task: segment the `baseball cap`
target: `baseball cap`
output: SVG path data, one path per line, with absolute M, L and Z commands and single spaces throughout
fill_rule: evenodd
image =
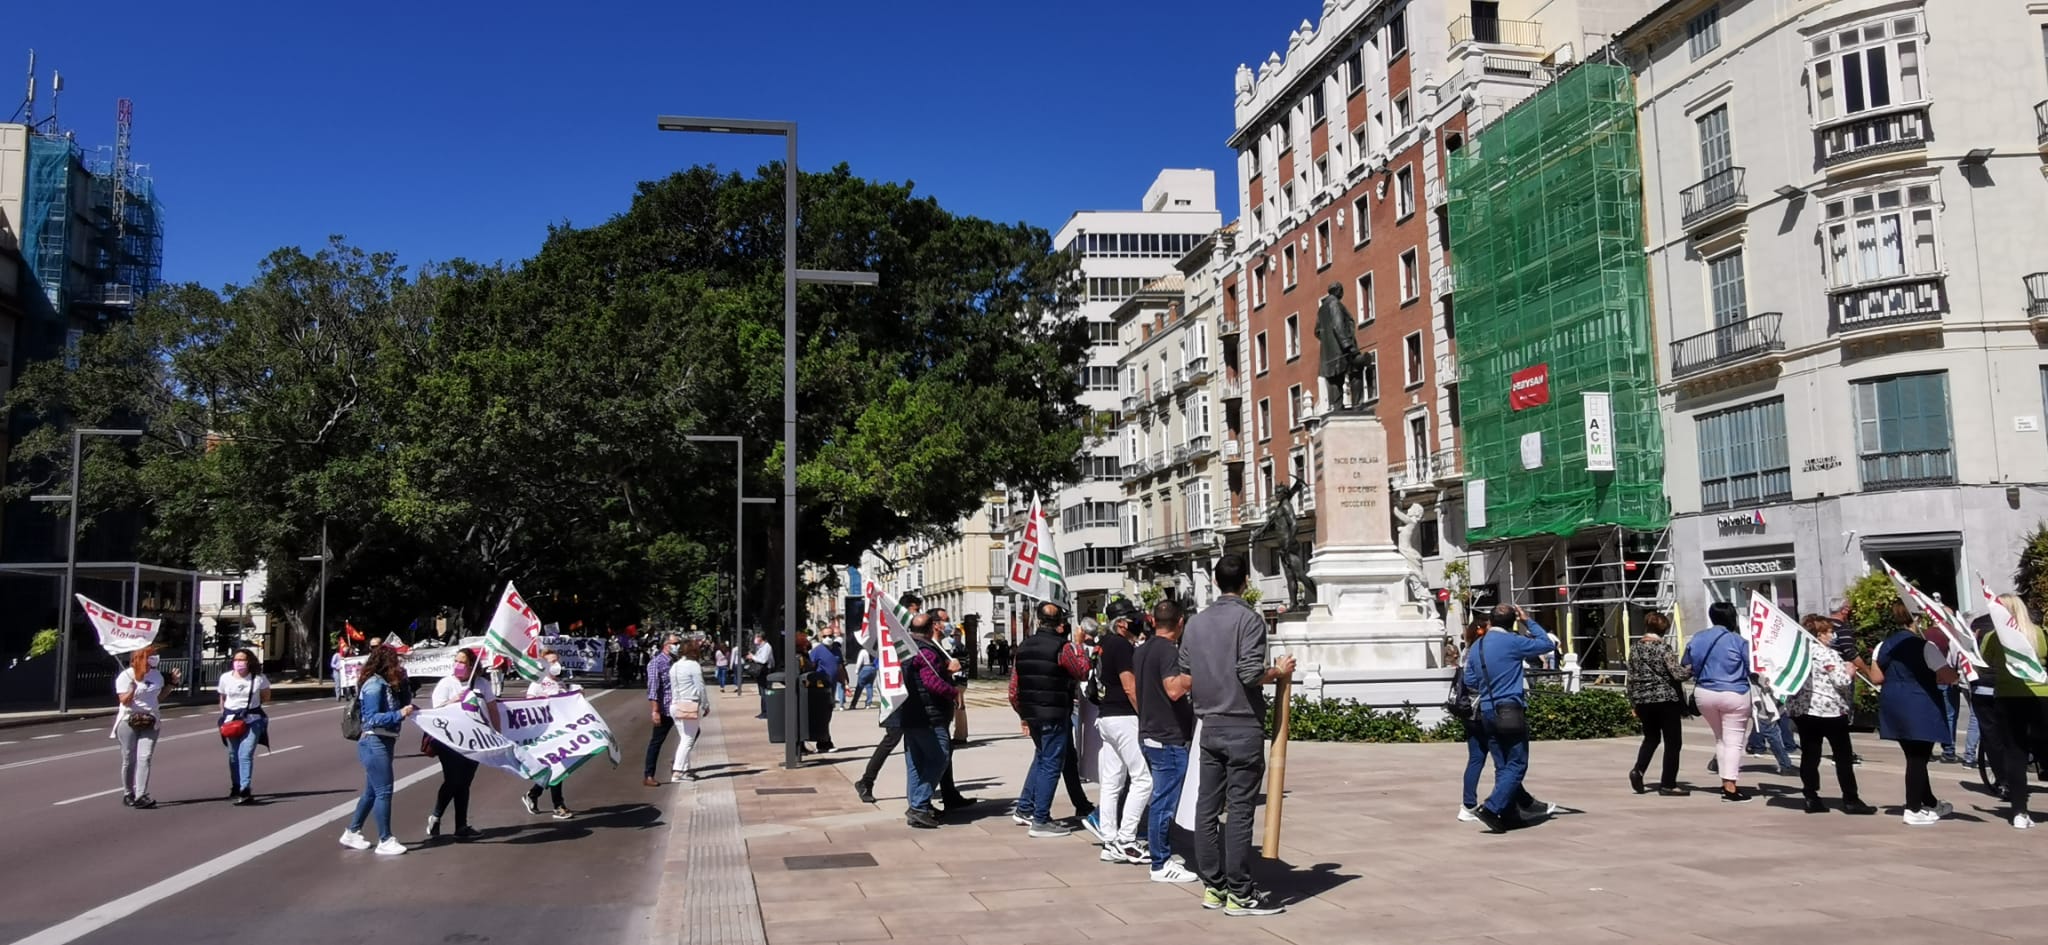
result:
M 1120 620 L 1142 620 L 1143 610 L 1135 603 L 1126 598 L 1119 597 L 1109 602 L 1105 612 L 1109 621 L 1113 623 Z

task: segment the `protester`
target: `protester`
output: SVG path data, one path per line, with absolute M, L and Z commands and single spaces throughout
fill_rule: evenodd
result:
M 1471 811 L 1493 834 L 1529 824 L 1531 820 L 1527 793 L 1523 787 L 1529 762 L 1525 660 L 1544 658 L 1557 649 L 1558 640 L 1517 606 L 1502 604 L 1492 610 L 1487 631 L 1471 642 L 1462 674 L 1475 700 L 1475 722 L 1483 731 L 1489 753 L 1495 758 L 1495 785 L 1488 799 Z
M 1029 824 L 1031 838 L 1052 838 L 1070 835 L 1072 829 L 1051 820 L 1050 809 L 1053 791 L 1071 749 L 1074 684 L 1088 676 L 1088 660 L 1080 648 L 1067 640 L 1072 628 L 1064 607 L 1047 601 L 1036 608 L 1037 631 L 1018 646 L 1009 689 L 1009 702 L 1020 718 L 1022 732 L 1032 738 L 1035 751 L 1012 818 L 1019 824 Z M 1078 808 L 1076 816 L 1086 815 Z
M 679 744 L 671 763 L 671 782 L 696 781 L 700 775 L 690 766 L 690 756 L 701 730 L 702 718 L 709 713 L 710 707 L 703 684 L 703 674 L 700 661 L 702 641 L 693 637 L 675 645 L 676 654 L 666 672 L 669 697 L 668 716 L 680 731 Z
M 969 677 L 963 669 L 952 674 L 951 681 L 959 695 L 954 701 L 954 715 L 951 732 L 951 749 L 956 750 L 967 745 L 969 733 L 965 695 Z M 959 628 L 951 621 L 950 612 L 943 608 L 933 608 L 940 624 L 935 627 L 934 639 L 950 660 L 964 665 L 965 661 L 962 657 L 968 655 L 962 645 Z
M 1134 673 L 1142 751 L 1151 777 L 1152 792 L 1146 810 L 1146 849 L 1152 881 L 1173 884 L 1194 882 L 1201 877 L 1171 859 L 1170 833 L 1184 784 L 1194 720 L 1192 704 L 1188 697 L 1193 678 L 1179 671 L 1179 642 L 1185 629 L 1186 615 L 1177 603 L 1167 598 L 1156 605 L 1153 612 L 1155 632 L 1151 638 L 1134 652 Z
M 268 746 L 266 706 L 271 697 L 271 683 L 261 671 L 260 662 L 251 649 L 235 649 L 231 659 L 231 671 L 221 677 L 216 687 L 221 713 L 217 726 L 227 750 L 231 783 L 228 798 L 238 806 L 255 804 L 252 789 L 254 758 L 258 745 Z
M 1997 721 L 1995 736 L 1987 732 L 1987 738 L 1995 738 L 2000 781 L 2011 808 L 2011 823 L 2016 830 L 2033 827 L 2029 806 L 2028 770 L 2031 759 L 2048 760 L 2048 684 L 2028 683 L 2014 672 L 2004 643 L 1994 632 L 1987 637 L 1982 652 L 1987 663 L 1996 667 L 1994 714 Z M 2010 614 L 2016 629 L 2031 645 L 2036 656 L 2048 656 L 2048 640 L 2021 598 L 2008 594 L 1997 599 Z
M 1177 670 L 1191 677 L 1190 699 L 1201 724 L 1199 786 L 1194 828 L 1197 840 L 1197 870 L 1204 884 L 1203 908 L 1223 908 L 1231 916 L 1273 915 L 1284 910 L 1270 894 L 1253 886 L 1251 874 L 1253 814 L 1264 771 L 1265 685 L 1293 676 L 1295 659 L 1286 656 L 1267 666 L 1267 623 L 1242 597 L 1248 569 L 1244 556 L 1231 552 L 1220 557 L 1212 573 L 1221 598 L 1189 621 L 1180 648 Z
M 1979 652 L 1987 654 L 1986 665 L 1979 666 L 1977 678 L 1968 684 L 1970 714 L 1961 761 L 1964 765 L 1977 767 L 1991 789 L 2002 800 L 2006 799 L 1997 761 L 1999 740 L 1999 729 L 1995 703 L 1997 682 L 2004 668 L 1988 658 L 1990 641 L 1995 635 L 1994 624 L 1990 614 L 1981 614 L 1972 621 L 1971 630 L 1977 640 Z
M 129 666 L 115 680 L 115 690 L 119 707 L 114 725 L 114 734 L 118 741 L 121 754 L 120 769 L 124 806 L 147 810 L 155 807 L 157 803 L 148 793 L 152 757 L 158 738 L 160 715 L 160 698 L 164 688 L 164 678 L 158 668 L 160 659 L 154 647 L 146 646 L 131 653 Z
M 1644 616 L 1645 632 L 1628 656 L 1627 695 L 1643 729 L 1643 739 L 1628 781 L 1636 794 L 1647 793 L 1646 772 L 1661 743 L 1665 752 L 1657 792 L 1662 796 L 1683 796 L 1690 793 L 1677 785 L 1682 745 L 1682 722 L 1685 715 L 1682 681 L 1690 675 L 1663 637 L 1671 625 L 1668 616 L 1654 612 Z
M 905 697 L 899 720 L 903 736 L 907 778 L 907 823 L 914 828 L 937 828 L 939 816 L 931 801 L 950 760 L 950 726 L 957 694 L 950 677 L 961 669 L 958 661 L 948 658 L 931 639 L 938 617 L 933 614 L 914 615 L 908 628 L 917 650 L 905 668 Z
M 468 815 L 471 789 L 479 763 L 438 743 L 432 752 L 440 765 L 443 777 L 433 810 L 427 821 L 426 836 L 429 841 L 440 838 L 440 825 L 452 803 L 454 811 L 453 839 L 470 841 L 481 834 L 470 825 Z M 494 697 L 488 678 L 478 669 L 474 650 L 460 649 L 454 653 L 452 674 L 438 681 L 431 698 L 432 708 L 459 706 L 496 726 L 491 704 Z
M 405 687 L 405 676 L 401 660 L 395 651 L 380 647 L 371 651 L 356 682 L 361 734 L 358 740 L 358 759 L 365 771 L 366 782 L 346 831 L 341 835 L 340 844 L 358 850 L 371 849 L 371 843 L 360 833 L 366 821 L 373 816 L 380 837 L 374 852 L 383 855 L 404 855 L 408 849 L 394 837 L 391 828 L 391 800 L 394 788 L 393 760 L 401 723 L 416 711 L 412 704 L 403 704 L 399 694 Z
M 342 667 L 343 659 L 343 650 L 346 646 L 345 642 L 338 645 L 337 650 L 330 654 L 329 667 L 333 682 L 334 693 L 336 701 L 342 701 L 346 699 L 345 690 L 349 684 L 343 679 Z
M 842 655 L 826 641 L 821 640 L 809 649 L 810 668 L 819 681 L 818 686 L 836 708 L 842 696 L 846 679 Z M 824 714 L 823 729 L 813 732 L 818 751 L 827 752 L 835 750 L 830 728 L 830 712 Z
M 672 693 L 670 673 L 680 639 L 680 635 L 672 632 L 663 635 L 659 653 L 648 663 L 647 698 L 650 704 L 650 715 L 653 725 L 644 761 L 643 786 L 656 787 L 660 783 L 655 779 L 656 764 L 664 742 L 676 725 L 670 711 Z
M 872 647 L 862 645 L 856 658 L 856 682 L 844 705 L 849 709 L 872 706 L 874 699 L 874 685 L 877 671 Z
M 539 651 L 542 673 L 528 688 L 528 696 L 547 697 L 560 695 L 569 689 L 562 680 L 563 669 L 558 652 L 553 647 L 544 647 Z M 558 820 L 570 819 L 576 813 L 564 804 L 562 784 L 558 782 L 546 788 L 550 795 L 552 818 Z M 543 791 L 543 785 L 536 783 L 531 785 L 523 797 L 523 804 L 529 814 L 539 815 L 538 801 Z
M 1108 605 L 1109 632 L 1102 635 L 1098 671 L 1100 689 L 1096 727 L 1102 743 L 1098 755 L 1098 820 L 1103 836 L 1101 861 L 1111 863 L 1143 863 L 1150 857 L 1139 844 L 1139 832 L 1148 808 L 1153 786 L 1151 774 L 1142 749 L 1136 694 L 1135 658 L 1142 635 L 1142 609 L 1120 596 Z
M 1752 680 L 1751 703 L 1751 730 L 1745 745 L 1748 754 L 1754 755 L 1766 750 L 1770 751 L 1776 763 L 1777 774 L 1790 777 L 1798 772 L 1791 760 L 1790 751 L 1798 743 L 1791 716 L 1783 710 L 1785 702 L 1772 690 L 1768 681 L 1760 677 Z
M 1717 755 L 1714 770 L 1722 780 L 1721 798 L 1724 802 L 1747 803 L 1755 797 L 1740 787 L 1740 773 L 1752 710 L 1749 674 L 1750 653 L 1746 639 L 1733 629 L 1739 617 L 1733 603 L 1717 601 L 1709 605 L 1708 618 L 1712 626 L 1694 637 L 1687 646 L 1683 666 L 1695 678 L 1694 701 L 1716 741 Z
M 1833 648 L 1834 626 L 1826 617 L 1810 613 L 1800 622 L 1821 646 L 1810 652 L 1811 669 L 1806 686 L 1792 697 L 1787 708 L 1799 731 L 1801 742 L 1800 774 L 1806 813 L 1825 813 L 1826 806 L 1819 796 L 1821 755 L 1824 741 L 1831 751 L 1843 799 L 1842 812 L 1854 815 L 1874 815 L 1878 809 L 1861 801 L 1854 769 L 1854 752 L 1850 737 L 1849 714 L 1857 665 L 1845 659 Z
M 835 708 L 844 703 L 850 681 L 846 671 L 843 640 L 836 634 L 826 639 L 823 645 L 829 650 L 837 666 L 837 671 L 831 675 L 833 682 L 833 704 Z M 814 656 L 814 664 L 817 662 Z
M 1911 826 L 1934 825 L 1953 811 L 1952 805 L 1938 800 L 1934 795 L 1928 769 L 1935 745 L 1943 740 L 1947 723 L 1940 686 L 1953 684 L 1958 676 L 1938 647 L 1920 635 L 1903 600 L 1893 602 L 1890 615 L 1894 631 L 1876 649 L 1872 671 L 1873 681 L 1879 684 L 1879 737 L 1898 743 L 1906 761 L 1904 823 Z

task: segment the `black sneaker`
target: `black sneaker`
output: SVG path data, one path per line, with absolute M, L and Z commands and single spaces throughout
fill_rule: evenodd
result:
M 906 822 L 911 828 L 928 829 L 934 829 L 939 826 L 939 822 L 934 812 L 921 808 L 912 807 L 906 810 Z
M 1848 799 L 1843 803 L 1842 810 L 1844 814 L 1864 816 L 1878 814 L 1878 808 L 1856 799 Z
M 1229 916 L 1262 916 L 1278 914 L 1284 911 L 1284 907 L 1278 904 L 1270 894 L 1254 887 L 1243 893 L 1232 892 L 1227 896 L 1223 914 Z
M 1732 803 L 1747 803 L 1754 800 L 1754 795 L 1742 789 L 1738 788 L 1733 791 L 1722 790 L 1720 797 L 1721 801 Z
M 1646 789 L 1643 772 L 1636 770 L 1629 771 L 1629 782 L 1634 793 L 1640 795 L 1646 793 Z
M 1949 752 L 1944 752 L 1940 757 L 1940 762 L 1944 764 L 1960 764 L 1960 759 L 1953 751 Z
M 877 802 L 872 792 L 872 786 L 870 782 L 863 780 L 854 783 L 858 800 L 863 803 L 872 804 Z
M 136 809 L 146 810 L 155 808 L 158 804 L 151 796 L 144 794 L 134 800 L 132 806 Z
M 1506 819 L 1502 815 L 1492 812 L 1482 804 L 1473 808 L 1472 812 L 1485 827 L 1489 833 L 1498 834 L 1503 834 L 1508 831 L 1509 825 Z
M 252 793 L 245 791 L 238 794 L 236 798 L 233 802 L 235 806 L 250 806 L 257 803 Z
M 949 812 L 966 809 L 976 803 L 976 799 L 957 794 L 943 799 L 944 809 Z
M 121 804 L 126 807 L 130 807 L 134 806 L 136 799 L 135 795 L 123 793 Z
M 1810 796 L 1805 799 L 1804 806 L 1805 812 L 1809 814 L 1815 814 L 1826 813 L 1827 807 L 1820 797 Z
M 1660 786 L 1657 790 L 1657 794 L 1664 797 L 1687 797 L 1692 793 L 1690 789 L 1680 786 L 1672 785 L 1670 786 Z
M 452 835 L 455 840 L 462 841 L 471 841 L 480 838 L 482 833 L 472 826 L 464 825 L 456 829 Z

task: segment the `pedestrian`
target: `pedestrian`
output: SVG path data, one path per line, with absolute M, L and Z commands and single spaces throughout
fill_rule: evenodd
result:
M 1185 628 L 1185 613 L 1173 599 L 1163 599 L 1153 610 L 1154 633 L 1143 646 L 1136 647 L 1133 666 L 1142 752 L 1150 775 L 1152 791 L 1146 809 L 1145 843 L 1150 875 L 1153 882 L 1176 884 L 1193 882 L 1201 877 L 1171 859 L 1171 829 L 1183 789 L 1194 722 L 1192 703 L 1188 697 L 1193 677 L 1179 671 L 1179 643 Z
M 728 684 L 731 654 L 728 649 L 721 645 L 714 646 L 715 676 L 718 689 L 723 694 Z
M 271 683 L 261 671 L 260 662 L 252 650 L 243 647 L 232 654 L 229 673 L 223 675 L 216 686 L 220 713 L 217 725 L 227 750 L 231 783 L 228 797 L 236 805 L 245 806 L 255 803 L 252 790 L 254 759 L 258 745 L 268 747 L 266 706 L 271 697 Z
M 1266 713 L 1265 685 L 1292 677 L 1296 662 L 1289 656 L 1267 665 L 1267 627 L 1264 618 L 1241 597 L 1249 570 L 1244 556 L 1231 552 L 1220 557 L 1212 573 L 1221 598 L 1189 621 L 1180 648 L 1177 669 L 1191 678 L 1190 700 L 1201 724 L 1199 786 L 1194 828 L 1197 848 L 1197 871 L 1204 885 L 1203 908 L 1221 908 L 1230 916 L 1271 915 L 1285 910 L 1270 894 L 1253 886 L 1250 868 L 1255 805 L 1265 767 L 1263 726 Z
M 1878 809 L 1861 801 L 1856 776 L 1848 715 L 1860 662 L 1847 660 L 1833 647 L 1834 626 L 1826 617 L 1809 613 L 1800 622 L 1821 646 L 1810 650 L 1811 668 L 1806 686 L 1792 697 L 1787 708 L 1797 727 L 1801 741 L 1800 774 L 1806 813 L 1825 813 L 1826 807 L 1819 794 L 1823 742 L 1832 753 L 1837 777 L 1842 792 L 1844 813 L 1855 815 L 1874 815 Z
M 124 806 L 147 810 L 155 807 L 157 802 L 148 794 L 152 757 L 158 738 L 160 715 L 160 698 L 164 688 L 164 678 L 158 668 L 160 659 L 153 646 L 146 646 L 131 653 L 129 665 L 115 680 L 115 690 L 119 706 L 113 731 L 121 751 L 120 769 Z
M 1457 818 L 1460 822 L 1479 823 L 1481 819 L 1476 812 L 1480 805 L 1477 792 L 1480 779 L 1488 759 L 1492 760 L 1497 774 L 1506 762 L 1499 742 L 1489 737 L 1477 714 L 1464 725 L 1468 750 L 1468 760 L 1462 783 L 1462 800 Z M 1462 675 L 1472 653 L 1471 646 L 1491 628 L 1488 614 L 1476 614 L 1460 640 L 1450 643 L 1455 655 L 1452 661 Z M 1556 805 L 1539 801 L 1529 794 L 1524 784 L 1518 791 L 1515 803 L 1520 821 L 1528 822 L 1556 813 Z
M 1993 620 L 1988 613 L 1977 616 L 1971 623 L 1971 630 L 1976 637 L 1980 653 L 1986 654 L 1986 664 L 1977 667 L 1978 677 L 1969 683 L 1969 719 L 1961 761 L 1964 765 L 1976 767 L 1994 793 L 2002 800 L 2007 799 L 2005 789 L 2000 779 L 2000 767 L 1997 760 L 2000 737 L 1995 701 L 1998 681 L 2003 672 L 2002 659 L 1992 660 L 1989 656 L 1990 641 L 1995 635 Z
M 775 665 L 775 648 L 762 633 L 755 633 L 753 649 L 748 658 L 748 666 L 755 679 L 760 702 L 760 710 L 755 719 L 767 719 L 770 693 L 767 677 Z M 794 685 L 796 680 L 787 678 L 784 685 Z
M 1135 658 L 1142 638 L 1142 609 L 1120 596 L 1105 608 L 1110 630 L 1102 635 L 1097 669 L 1099 681 L 1097 731 L 1102 743 L 1098 753 L 1098 820 L 1103 836 L 1100 860 L 1107 863 L 1145 863 L 1151 859 L 1138 841 L 1154 785 L 1142 748 L 1136 696 Z M 1128 797 L 1119 797 L 1128 787 Z
M 904 671 L 905 697 L 899 720 L 903 741 L 906 765 L 907 799 L 906 821 L 912 828 L 937 828 L 939 816 L 931 801 L 948 766 L 950 755 L 950 725 L 957 694 L 950 678 L 961 670 L 959 662 L 946 656 L 931 638 L 939 618 L 934 614 L 918 614 L 912 618 L 908 629 L 916 649 Z
M 429 842 L 441 836 L 440 825 L 450 806 L 454 808 L 454 840 L 468 841 L 481 835 L 471 824 L 468 817 L 471 789 L 479 763 L 444 745 L 434 745 L 434 755 L 440 765 L 443 777 L 432 812 L 427 820 L 426 835 Z M 477 657 L 473 650 L 458 649 L 454 655 L 451 675 L 440 679 L 432 693 L 431 704 L 435 709 L 456 705 L 488 722 L 494 722 L 495 715 L 490 707 L 494 696 L 487 677 L 477 669 Z
M 343 655 L 341 647 L 346 647 L 344 642 L 330 655 L 329 666 L 333 682 L 334 693 L 336 701 L 342 701 L 346 698 L 345 693 L 347 686 L 343 678 L 342 667 Z
M 670 699 L 668 716 L 680 730 L 679 746 L 671 763 L 671 783 L 698 780 L 699 774 L 690 765 L 690 756 L 701 729 L 702 717 L 709 712 L 709 703 L 703 687 L 703 675 L 700 661 L 702 642 L 695 637 L 681 641 L 676 647 L 676 655 L 667 671 L 667 687 Z
M 1030 838 L 1052 838 L 1070 835 L 1072 830 L 1051 820 L 1050 807 L 1053 791 L 1071 752 L 1073 696 L 1075 684 L 1088 676 L 1087 656 L 1067 638 L 1072 629 L 1066 610 L 1055 602 L 1043 602 L 1036 608 L 1037 630 L 1018 647 L 1010 684 L 1009 702 L 1020 718 L 1020 729 L 1033 740 L 1034 754 L 1012 817 L 1017 824 L 1030 826 Z M 1077 808 L 1077 817 L 1086 814 Z
M 969 678 L 964 668 L 952 674 L 951 681 L 957 693 L 954 703 L 954 716 L 952 721 L 951 750 L 957 750 L 967 744 L 969 734 L 965 693 Z M 962 645 L 959 628 L 951 621 L 950 612 L 943 608 L 934 608 L 934 613 L 939 622 L 935 629 L 935 641 L 951 661 L 964 664 L 962 657 L 968 653 Z
M 1627 695 L 1643 729 L 1643 739 L 1628 780 L 1635 794 L 1647 793 L 1646 772 L 1661 743 L 1665 755 L 1656 791 L 1662 796 L 1684 796 L 1690 792 L 1677 785 L 1682 743 L 1682 721 L 1685 715 L 1682 681 L 1690 675 L 1663 637 L 1670 627 L 1669 617 L 1654 611 L 1643 618 L 1646 631 L 1628 656 Z
M 357 741 L 358 758 L 367 778 L 346 831 L 340 836 L 340 844 L 355 850 L 371 849 L 371 844 L 360 831 L 372 816 L 380 837 L 374 851 L 381 855 L 404 855 L 408 848 L 394 837 L 391 828 L 391 800 L 394 788 L 393 760 L 401 723 L 415 713 L 415 707 L 402 699 L 400 693 L 406 690 L 405 672 L 399 654 L 387 648 L 372 649 L 355 682 L 362 731 Z
M 832 707 L 836 707 L 843 696 L 846 677 L 841 653 L 822 640 L 810 648 L 809 658 L 819 694 L 830 698 Z M 823 728 L 812 733 L 819 752 L 834 751 L 834 744 L 830 729 L 830 711 L 823 714 Z
M 2016 673 L 2003 641 L 1993 632 L 1986 636 L 1982 651 L 1987 663 L 1997 667 L 1994 707 L 1996 733 L 1987 732 L 1986 737 L 1996 739 L 1999 779 L 2011 808 L 2011 824 L 2016 829 L 2030 829 L 2033 825 L 2028 801 L 2030 759 L 2048 760 L 2048 684 L 2029 683 Z M 2022 598 L 2008 594 L 1997 598 L 2011 616 L 2013 629 L 2030 642 L 2036 656 L 2048 655 L 2048 642 Z
M 1746 804 L 1755 797 L 1739 786 L 1741 767 L 1753 709 L 1749 673 L 1750 652 L 1746 639 L 1732 628 L 1739 618 L 1734 604 L 1718 600 L 1709 605 L 1708 615 L 1711 626 L 1688 642 L 1683 664 L 1695 680 L 1694 700 L 1709 729 L 1714 733 L 1718 752 L 1712 769 L 1722 778 L 1721 801 Z
M 872 705 L 874 700 L 874 687 L 876 671 L 872 647 L 862 646 L 856 658 L 856 683 L 846 702 L 846 707 L 850 709 Z
M 1777 773 L 1781 776 L 1791 776 L 1797 774 L 1797 767 L 1792 764 L 1790 752 L 1798 742 L 1791 715 L 1784 710 L 1785 702 L 1772 689 L 1768 680 L 1758 676 L 1752 680 L 1751 700 L 1752 704 L 1751 717 L 1752 727 L 1745 746 L 1748 753 L 1754 755 L 1766 750 L 1770 751 L 1776 763 Z
M 647 698 L 650 704 L 650 716 L 653 725 L 645 755 L 643 785 L 651 788 L 659 785 L 655 777 L 657 761 L 664 742 L 676 725 L 671 712 L 671 682 L 670 673 L 680 639 L 678 634 L 672 632 L 662 635 L 659 652 L 649 661 L 647 681 Z
M 1546 659 L 1557 650 L 1558 640 L 1519 607 L 1503 603 L 1495 607 L 1488 618 L 1488 629 L 1469 646 L 1462 674 L 1475 699 L 1475 720 L 1484 733 L 1489 753 L 1495 758 L 1494 791 L 1472 812 L 1492 833 L 1501 833 L 1530 823 L 1528 796 L 1523 787 L 1529 763 L 1525 662 L 1532 659 Z
M 1891 605 L 1892 632 L 1876 649 L 1872 671 L 1873 681 L 1879 684 L 1879 737 L 1898 743 L 1906 761 L 1904 823 L 1910 826 L 1934 825 L 1953 811 L 1952 805 L 1935 798 L 1928 769 L 1935 745 L 1942 741 L 1947 723 L 1940 686 L 1953 684 L 1959 676 L 1936 645 L 1921 635 L 1903 600 Z
M 846 670 L 843 643 L 840 637 L 835 635 L 827 638 L 822 645 L 828 649 L 837 668 L 835 672 L 831 674 L 833 686 L 832 691 L 832 705 L 836 708 L 844 703 L 850 681 Z M 818 661 L 814 655 L 814 665 L 818 665 Z
M 562 694 L 570 689 L 562 680 L 563 669 L 558 652 L 552 647 L 543 647 L 539 652 L 542 673 L 528 688 L 528 696 L 550 697 Z M 562 783 L 557 782 L 545 788 L 549 793 L 553 820 L 565 820 L 573 817 L 575 812 L 567 807 L 564 800 Z M 523 796 L 523 804 L 529 814 L 539 815 L 538 801 L 543 791 L 543 785 L 534 782 Z

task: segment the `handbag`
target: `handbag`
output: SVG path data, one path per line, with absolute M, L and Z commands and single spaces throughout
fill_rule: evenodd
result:
M 153 728 L 159 723 L 156 714 L 140 711 L 131 711 L 126 721 L 130 728 L 138 730 L 145 730 Z
M 1526 716 L 1526 707 L 1519 702 L 1493 702 L 1491 706 L 1495 714 L 1491 733 L 1504 738 L 1517 739 L 1526 738 L 1529 733 Z M 1483 647 L 1479 654 L 1483 686 L 1491 676 L 1487 670 Z M 1475 647 L 1479 646 L 1479 642 L 1475 642 Z
M 698 720 L 701 716 L 701 704 L 696 700 L 679 700 L 671 706 L 671 716 L 677 719 L 688 720 Z
M 249 730 L 249 725 L 243 718 L 238 715 L 226 719 L 219 725 L 219 732 L 222 737 L 231 741 L 239 739 L 246 735 Z
M 1467 723 L 1472 722 L 1477 714 L 1472 690 L 1465 681 L 1462 667 L 1458 667 L 1451 680 L 1449 694 L 1442 707 L 1446 714 Z

